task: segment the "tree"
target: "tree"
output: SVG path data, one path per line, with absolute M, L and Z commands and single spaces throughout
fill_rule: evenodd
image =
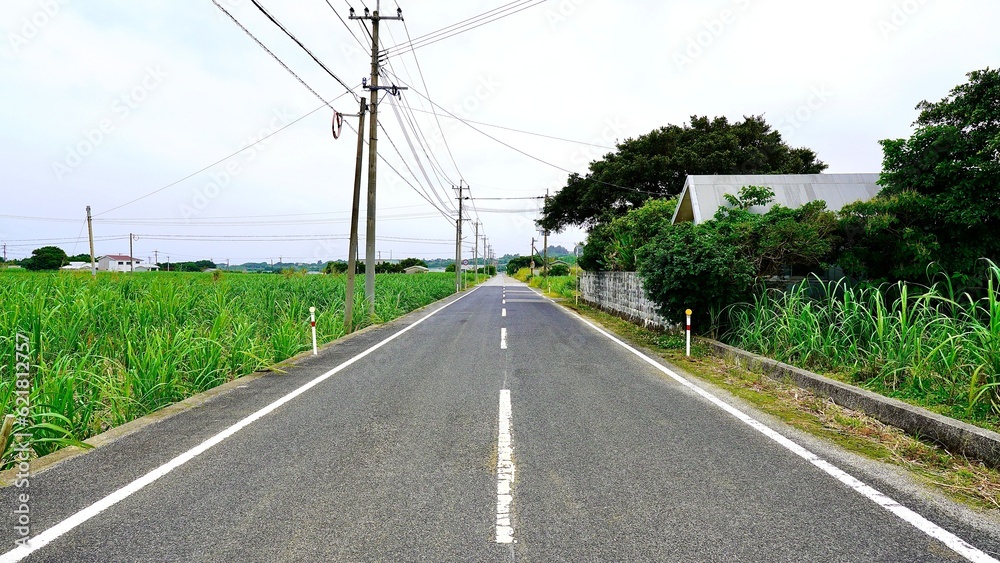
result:
M 453 273 L 456 271 L 456 267 L 454 261 L 446 266 L 445 271 L 446 273 L 451 272 L 449 273 Z
M 987 69 L 968 73 L 968 82 L 958 86 L 939 102 L 922 101 L 917 107 L 920 112 L 914 133 L 907 139 L 883 140 L 884 163 L 880 183 L 883 189 L 876 200 L 846 208 L 847 228 L 851 237 L 847 257 L 859 271 L 897 279 L 910 279 L 921 274 L 932 260 L 948 271 L 969 275 L 976 270 L 980 258 L 1000 259 L 1000 237 L 996 236 L 1000 223 L 1000 71 Z M 881 244 L 887 254 L 880 259 L 876 251 Z
M 399 265 L 404 270 L 409 267 L 418 266 L 428 267 L 426 262 L 424 260 L 416 258 L 407 258 L 400 260 Z
M 839 227 L 836 214 L 827 210 L 825 202 L 821 200 L 813 201 L 793 210 L 780 205 L 773 205 L 764 215 L 750 212 L 751 207 L 768 205 L 774 200 L 774 193 L 770 188 L 762 186 L 744 186 L 737 195 L 724 194 L 729 206 L 718 209 L 711 223 L 727 245 L 737 248 L 740 254 L 751 262 L 756 277 L 765 279 L 780 274 L 787 268 L 812 270 L 830 261 L 833 252 L 839 241 L 837 233 Z
M 570 269 L 568 265 L 564 264 L 553 264 L 549 269 L 548 274 L 553 277 L 568 276 L 570 273 Z
M 763 214 L 750 212 L 751 207 L 773 203 L 774 192 L 765 186 L 744 186 L 737 195 L 725 194 L 729 206 L 718 209 L 713 219 L 699 225 L 684 222 L 673 226 L 667 221 L 660 223 L 656 236 L 638 251 L 637 265 L 648 295 L 660 308 L 662 314 L 668 319 L 681 321 L 685 309 L 692 308 L 702 327 L 726 307 L 745 300 L 768 279 L 790 268 L 801 268 L 810 271 L 829 262 L 838 244 L 838 224 L 836 214 L 827 210 L 824 201 L 814 201 L 794 210 L 776 204 Z M 632 212 L 625 219 L 639 214 Z
M 348 262 L 342 261 L 331 261 L 327 262 L 323 269 L 323 273 L 328 275 L 333 274 L 343 274 L 347 272 L 348 268 Z
M 62 249 L 52 246 L 46 246 L 32 251 L 31 257 L 25 260 L 23 264 L 26 269 L 34 271 L 51 270 L 57 270 L 68 263 L 66 254 Z
M 743 121 L 731 123 L 724 117 L 692 116 L 690 124 L 666 126 L 634 139 L 627 140 L 619 144 L 616 151 L 589 165 L 589 173 L 585 176 L 571 174 L 564 188 L 546 202 L 539 225 L 545 229 L 558 232 L 572 224 L 589 229 L 623 215 L 652 198 L 667 198 L 680 194 L 687 176 L 694 174 L 797 174 L 820 173 L 828 167 L 808 148 L 790 148 L 761 116 L 745 116 Z
M 67 257 L 67 263 L 76 262 L 91 262 L 91 254 L 80 254 L 76 255 Z
M 404 269 L 398 264 L 386 262 L 376 264 L 374 269 L 376 274 L 387 273 L 404 273 Z
M 632 210 L 622 217 L 615 218 L 611 222 L 594 227 L 588 235 L 579 264 L 583 268 L 589 271 L 636 271 L 636 261 L 639 248 L 648 242 L 656 233 L 669 224 L 677 204 L 677 197 L 668 200 L 662 199 L 649 200 L 640 207 Z
M 529 256 L 517 256 L 511 259 L 507 262 L 506 269 L 507 274 L 512 276 L 517 273 L 520 269 L 529 268 L 533 260 L 536 267 L 540 267 L 543 263 L 542 257 L 537 254 L 533 257 Z

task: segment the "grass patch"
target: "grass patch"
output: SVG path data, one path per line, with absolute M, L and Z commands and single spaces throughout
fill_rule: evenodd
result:
M 540 276 L 536 276 L 530 279 L 529 286 L 543 290 L 548 297 L 559 299 L 574 299 L 576 295 L 577 276 L 568 276 L 551 276 L 547 278 Z
M 928 287 L 903 283 L 878 287 L 850 285 L 842 281 L 807 280 L 789 291 L 770 291 L 756 297 L 753 303 L 734 306 L 729 311 L 730 330 L 723 336 L 725 341 L 741 348 L 838 379 L 996 432 L 1000 427 L 1000 267 L 990 264 L 990 278 L 979 299 L 967 293 L 956 295 L 948 279 Z
M 719 387 L 744 400 L 763 412 L 780 419 L 794 428 L 831 441 L 849 451 L 904 468 L 925 483 L 955 500 L 977 508 L 1000 509 L 1000 471 L 905 434 L 902 430 L 882 423 L 862 413 L 841 407 L 829 400 L 789 383 L 780 382 L 731 364 L 711 354 L 710 347 L 697 341 L 692 342 L 692 358 L 684 355 L 685 340 L 683 334 L 661 332 L 647 329 L 589 306 L 566 303 L 568 307 L 631 342 L 649 350 L 688 373 Z
M 0 414 L 14 412 L 16 399 L 17 345 L 25 338 L 30 341 L 31 411 L 16 431 L 30 434 L 35 457 L 45 455 L 231 380 L 278 363 L 311 348 L 309 306 L 317 307 L 316 328 L 319 342 L 329 342 L 344 335 L 345 276 L 270 275 L 231 273 L 196 274 L 169 272 L 130 274 L 48 273 L 0 272 L 0 409 Z M 353 300 L 357 328 L 386 322 L 455 292 L 455 275 L 430 273 L 422 275 L 378 274 L 374 315 L 367 315 L 363 284 L 357 284 Z M 0 469 L 12 465 L 14 439 L 0 445 Z

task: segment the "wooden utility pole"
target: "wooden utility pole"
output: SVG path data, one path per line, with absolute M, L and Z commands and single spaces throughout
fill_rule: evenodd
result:
M 345 315 L 344 319 L 345 333 L 350 334 L 353 330 L 353 315 L 354 293 L 358 248 L 358 227 L 364 136 L 365 114 L 367 110 L 365 98 L 361 98 L 360 104 L 357 151 L 350 233 L 348 264 L 345 298 Z
M 478 270 L 478 242 L 479 238 L 478 231 L 479 222 L 477 220 L 474 224 L 474 251 L 473 262 L 475 274 L 475 283 L 478 284 L 479 283 Z
M 86 205 L 87 220 L 89 239 L 89 243 L 91 259 L 91 272 L 93 277 L 96 277 L 96 259 L 94 245 L 94 241 L 92 223 L 91 207 Z
M 370 13 L 366 7 L 364 16 L 356 16 L 352 7 L 350 11 L 350 19 L 372 20 L 372 54 L 370 84 L 363 85 L 370 90 L 370 106 L 371 118 L 369 136 L 369 169 L 367 203 L 366 245 L 366 270 L 365 283 L 366 295 L 370 315 L 374 315 L 375 307 L 375 274 L 376 248 L 375 232 L 376 224 L 377 130 L 378 93 L 380 89 L 378 81 L 379 77 L 379 22 L 384 19 L 391 20 L 402 20 L 401 10 L 397 8 L 397 17 L 384 17 L 380 15 L 380 2 L 376 1 L 376 11 Z M 394 94 L 401 89 L 394 86 L 390 88 Z
M 546 284 L 546 291 L 549 291 L 549 283 L 548 279 L 549 275 L 547 255 L 548 244 L 547 240 L 548 236 L 548 231 L 547 229 L 543 231 L 543 274 L 545 278 Z M 549 197 L 547 189 L 545 199 L 545 204 L 547 207 Z
M 462 182 L 460 179 L 458 202 L 458 217 L 456 221 L 456 257 L 455 261 L 456 273 L 456 292 L 460 292 L 462 283 L 461 250 L 462 226 L 463 204 L 463 191 Z
M 377 117 L 378 89 L 379 13 L 376 9 L 372 21 L 372 49 L 370 106 L 371 110 L 371 116 L 369 138 L 369 172 L 366 211 L 367 215 L 366 234 L 366 264 L 365 287 L 368 303 L 369 315 L 374 315 L 375 309 L 375 255 L 376 241 L 375 237 L 376 223 L 376 186 L 377 164 Z

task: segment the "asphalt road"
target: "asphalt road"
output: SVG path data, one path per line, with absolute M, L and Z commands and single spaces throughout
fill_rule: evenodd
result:
M 938 561 L 988 560 L 1000 552 L 1000 535 L 969 524 L 913 493 L 895 489 L 876 475 L 850 474 L 917 513 L 917 526 L 904 510 L 859 486 L 848 486 L 821 462 L 807 457 L 714 403 L 695 387 L 678 381 L 516 281 L 499 277 L 479 288 L 383 327 L 342 341 L 284 374 L 264 377 L 200 406 L 30 478 L 30 523 L 34 552 L 14 551 L 17 498 L 25 489 L 0 489 L 9 524 L 0 530 L 5 560 L 70 561 Z

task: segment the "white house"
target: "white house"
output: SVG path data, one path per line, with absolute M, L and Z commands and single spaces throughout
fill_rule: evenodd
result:
M 429 272 L 430 270 L 426 267 L 418 265 L 415 265 L 404 269 L 405 274 L 420 274 Z
M 112 272 L 119 271 L 129 271 L 138 270 L 141 259 L 134 258 L 126 255 L 106 255 L 98 259 L 97 269 L 100 271 L 108 271 Z
M 701 223 L 712 219 L 719 208 L 727 205 L 724 194 L 737 195 L 744 186 L 761 186 L 770 188 L 775 194 L 773 202 L 767 206 L 750 208 L 754 213 L 765 213 L 774 203 L 794 209 L 812 201 L 823 200 L 829 210 L 836 211 L 853 202 L 872 200 L 882 189 L 877 184 L 879 173 L 869 174 L 760 175 L 692 175 L 687 178 L 671 223 L 688 222 Z

